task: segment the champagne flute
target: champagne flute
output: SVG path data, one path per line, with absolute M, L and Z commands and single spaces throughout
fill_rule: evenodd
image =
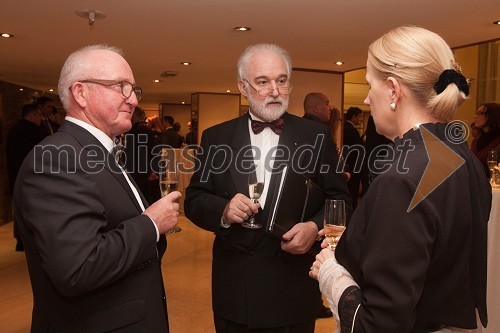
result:
M 325 202 L 324 215 L 324 231 L 328 246 L 329 250 L 335 250 L 337 244 L 345 229 L 346 220 L 345 205 L 344 200 L 327 199 Z
M 161 196 L 163 197 L 172 192 L 177 190 L 178 184 L 178 172 L 177 167 L 175 161 L 172 161 L 167 158 L 166 150 L 162 150 L 162 157 L 160 161 L 160 168 L 159 181 Z M 176 233 L 182 231 L 181 227 L 176 226 L 168 233 Z
M 497 150 L 490 150 L 489 152 L 488 150 L 487 163 L 490 173 L 490 183 L 493 187 L 495 184 L 495 169 L 498 165 L 499 159 L 499 154 Z
M 255 203 L 257 203 L 264 189 L 265 175 L 265 169 L 256 164 L 253 172 L 250 172 L 248 176 L 249 198 Z M 251 229 L 260 229 L 263 225 L 256 223 L 255 219 L 255 215 L 256 214 L 252 213 L 248 221 L 243 222 L 242 225 L 243 227 Z

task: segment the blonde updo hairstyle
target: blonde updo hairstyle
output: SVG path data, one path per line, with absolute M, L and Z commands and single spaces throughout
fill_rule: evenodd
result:
M 444 70 L 451 69 L 459 71 L 454 59 L 453 53 L 447 43 L 437 34 L 425 29 L 414 26 L 401 26 L 390 31 L 371 44 L 368 51 L 368 60 L 374 68 L 378 77 L 385 80 L 389 77 L 394 77 L 402 84 L 411 90 L 416 99 L 426 107 L 432 115 L 441 120 L 446 121 L 451 120 L 458 107 L 467 97 L 454 83 L 449 84 L 443 92 L 437 94 L 434 87 Z

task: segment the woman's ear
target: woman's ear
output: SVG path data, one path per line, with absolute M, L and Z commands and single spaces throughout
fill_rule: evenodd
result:
M 388 77 L 386 82 L 390 90 L 390 99 L 397 105 L 399 100 L 401 97 L 401 86 L 397 79 L 393 77 Z

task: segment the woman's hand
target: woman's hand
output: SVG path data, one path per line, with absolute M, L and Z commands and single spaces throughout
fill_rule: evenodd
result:
M 316 255 L 316 260 L 312 265 L 309 274 L 310 277 L 315 279 L 318 280 L 318 278 L 319 270 L 323 263 L 328 260 L 332 258 L 335 260 L 335 251 L 330 250 L 329 248 L 324 248 L 321 252 Z M 326 243 L 325 240 L 322 245 Z

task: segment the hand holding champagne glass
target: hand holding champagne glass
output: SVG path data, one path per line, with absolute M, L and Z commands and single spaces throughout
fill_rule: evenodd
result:
M 337 244 L 345 229 L 346 220 L 345 205 L 344 200 L 338 200 L 328 199 L 325 201 L 324 216 L 324 232 L 328 246 L 329 250 L 334 250 Z
M 249 194 L 249 198 L 253 200 L 254 203 L 257 203 L 264 189 L 265 175 L 265 169 L 259 165 L 255 165 L 254 172 L 250 172 L 248 178 Z M 261 224 L 256 223 L 255 218 L 255 214 L 252 213 L 248 221 L 243 222 L 241 226 L 252 229 L 259 229 L 262 227 Z
M 171 160 L 167 158 L 167 154 L 165 150 L 162 153 L 162 157 L 160 161 L 160 167 L 159 182 L 161 194 L 162 198 L 163 197 L 172 192 L 177 190 L 178 184 L 178 172 L 176 164 L 175 159 Z M 182 231 L 182 229 L 176 226 L 170 233 L 174 233 Z

